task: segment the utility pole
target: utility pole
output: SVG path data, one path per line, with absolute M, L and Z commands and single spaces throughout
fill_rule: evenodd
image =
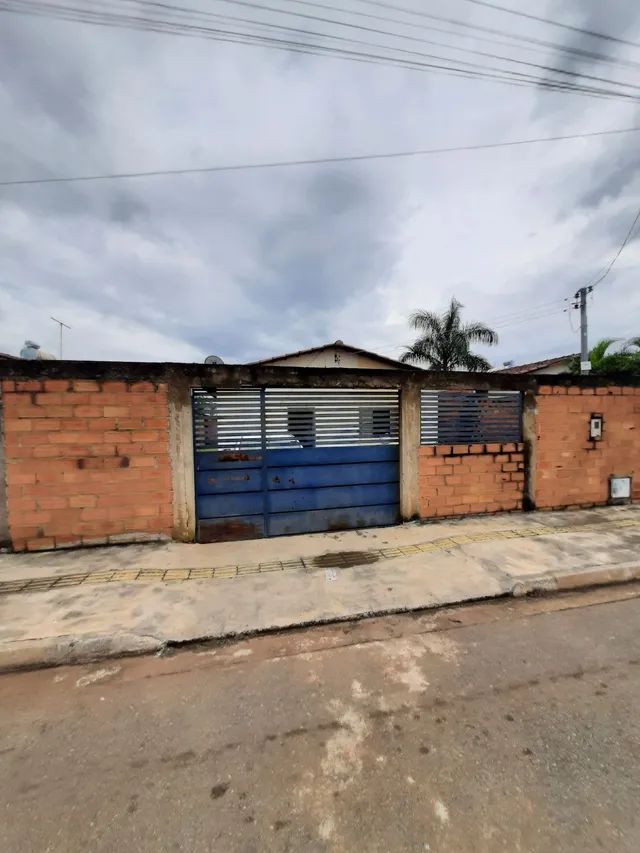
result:
M 593 290 L 592 286 L 580 288 L 575 295 L 575 299 L 580 301 L 573 306 L 580 309 L 580 331 L 581 341 L 580 370 L 581 374 L 588 374 L 592 368 L 589 359 L 588 336 L 587 303 L 587 295 Z
M 62 360 L 63 342 L 63 327 L 70 330 L 72 328 L 63 322 L 51 316 L 50 319 L 59 324 L 59 359 Z

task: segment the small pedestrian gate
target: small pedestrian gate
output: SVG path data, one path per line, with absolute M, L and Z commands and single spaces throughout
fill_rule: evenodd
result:
M 221 541 L 392 524 L 399 519 L 398 436 L 398 389 L 241 389 L 193 390 L 193 404 L 197 523 L 198 542 Z

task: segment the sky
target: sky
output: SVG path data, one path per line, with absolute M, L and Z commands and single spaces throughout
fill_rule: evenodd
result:
M 497 366 L 579 351 L 578 313 L 569 306 L 576 289 L 593 281 L 613 257 L 637 212 L 640 189 L 640 133 L 535 145 L 388 160 L 94 182 L 0 187 L 0 351 L 17 354 L 27 337 L 57 355 L 58 329 L 51 315 L 67 323 L 65 358 L 198 362 L 211 353 L 236 364 L 337 340 L 396 358 L 413 338 L 407 318 L 415 308 L 442 312 L 453 295 L 464 304 L 464 318 L 488 323 L 499 331 L 499 345 L 482 352 Z M 256 47 L 0 12 L 0 180 L 184 168 L 430 148 L 582 133 L 640 125 L 637 103 Z M 632 240 L 589 304 L 591 340 L 640 334 L 639 242 Z M 640 50 L 508 15 L 462 0 L 389 2 L 405 6 L 640 62 Z M 507 6 L 640 42 L 640 8 L 635 0 L 551 0 L 503 0 Z M 320 14 L 486 51 L 507 52 L 524 60 L 616 79 L 633 80 L 638 71 L 549 50 L 501 49 L 471 37 L 466 39 L 334 13 Z M 189 0 L 188 7 L 239 15 L 261 15 L 290 26 L 304 26 L 302 19 L 213 0 Z M 398 18 L 398 13 L 347 0 L 339 7 Z M 306 26 L 374 41 L 373 35 L 306 21 Z M 263 6 L 319 13 L 293 0 L 258 1 Z M 438 53 L 438 48 L 417 44 L 416 50 Z

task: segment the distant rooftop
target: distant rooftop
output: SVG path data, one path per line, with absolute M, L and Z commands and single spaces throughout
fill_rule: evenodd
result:
M 518 374 L 523 374 L 543 371 L 545 368 L 549 368 L 559 363 L 571 360 L 576 354 L 573 353 L 543 360 L 524 364 L 511 366 L 496 370 L 497 373 Z
M 394 359 L 379 354 L 371 351 L 349 345 L 340 340 L 336 340 L 319 346 L 300 350 L 266 358 L 251 362 L 248 364 L 269 364 L 283 359 L 315 354 L 327 349 L 340 349 L 346 352 L 363 355 L 379 361 L 393 368 L 411 369 L 411 366 Z

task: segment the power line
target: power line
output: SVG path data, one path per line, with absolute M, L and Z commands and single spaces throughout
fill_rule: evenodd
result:
M 494 329 L 499 330 L 513 326 L 555 316 L 558 316 L 569 309 L 564 308 L 562 309 L 558 309 L 554 311 L 541 312 L 510 322 L 496 325 Z
M 190 26 L 174 22 L 97 12 L 30 0 L 13 0 L 14 6 L 6 5 L 12 0 L 5 0 L 0 6 L 0 11 L 4 11 L 109 27 L 136 29 L 141 31 L 204 38 L 215 41 L 260 46 L 297 53 L 319 56 L 331 56 L 352 61 L 393 66 L 406 69 L 439 73 L 471 79 L 495 80 L 513 85 L 527 85 L 532 84 L 553 90 L 565 90 L 598 97 L 615 95 L 617 93 L 577 87 L 562 83 L 551 82 L 525 74 L 518 74 L 515 78 L 507 75 L 514 73 L 502 68 L 503 75 L 484 73 L 454 66 L 420 62 L 381 55 L 279 39 L 254 34 L 215 29 L 201 26 Z M 467 66 L 483 68 L 477 64 L 462 62 Z M 624 93 L 623 98 L 631 98 Z M 384 48 L 393 50 L 398 48 Z
M 499 322 L 523 315 L 532 311 L 536 311 L 554 306 L 566 301 L 566 297 L 561 299 L 557 299 L 520 309 L 514 311 L 499 315 L 493 318 L 493 322 Z
M 75 15 L 65 12 L 55 14 L 36 9 L 9 7 L 5 3 L 0 5 L 0 10 L 22 14 L 115 28 L 137 29 L 141 31 L 206 39 L 225 43 L 255 45 L 296 53 L 317 56 L 330 56 L 355 62 L 402 68 L 406 70 L 423 71 L 468 79 L 497 81 L 514 86 L 532 85 L 554 91 L 567 91 L 599 97 L 612 97 L 617 93 L 589 88 L 581 88 L 558 82 L 551 82 L 523 74 L 513 77 L 507 76 L 511 73 L 505 70 L 504 75 L 477 72 L 452 66 L 432 64 L 361 52 L 257 36 L 249 33 L 240 33 L 203 27 L 188 27 L 170 22 L 120 16 L 98 17 L 99 13 L 85 12 L 81 15 Z M 13 0 L 24 4 L 29 0 Z M 620 94 L 624 98 L 638 99 Z
M 376 34 L 404 38 L 414 42 L 434 44 L 449 48 L 452 46 L 423 39 L 418 37 L 394 33 L 365 25 L 335 20 L 300 12 L 293 12 L 276 7 L 255 3 L 250 0 L 221 0 L 221 2 L 251 8 L 299 17 L 310 20 L 333 24 L 344 27 L 353 28 Z M 555 68 L 522 60 L 514 59 L 486 52 L 462 48 L 455 48 L 488 58 L 510 61 L 554 73 L 560 73 L 570 76 L 581 77 L 611 84 L 634 88 L 638 88 L 637 86 L 609 79 L 567 70 Z M 447 58 L 439 56 L 431 56 L 430 58 L 442 60 Z
M 324 23 L 329 23 L 344 27 L 355 28 L 392 37 L 449 49 L 530 67 L 571 77 L 588 79 L 628 88 L 640 89 L 637 85 L 625 82 L 558 68 L 515 58 L 422 38 L 341 21 L 306 15 L 242 0 L 220 0 L 225 2 L 257 9 L 307 18 Z M 223 19 L 311 35 L 320 36 L 372 46 L 371 43 L 351 40 L 339 35 L 320 33 L 316 31 L 303 30 L 269 22 L 223 15 L 153 0 L 119 0 L 125 3 L 135 2 L 139 5 L 167 10 L 173 14 L 180 13 L 210 19 Z M 322 3 L 312 3 L 307 0 L 285 0 L 285 2 L 294 2 L 329 10 L 342 11 L 337 7 Z M 367 16 L 405 26 L 411 25 L 393 18 L 366 15 Z M 393 45 L 374 45 L 394 50 L 401 50 Z M 441 57 L 430 57 L 440 59 L 450 59 Z M 430 56 L 424 54 L 418 56 Z
M 611 271 L 613 267 L 631 238 L 637 224 L 640 219 L 640 208 L 638 211 L 621 245 L 603 273 L 590 285 L 588 286 L 588 290 L 592 289 L 606 278 Z
M 323 23 L 328 23 L 373 33 L 473 54 L 484 57 L 526 66 L 536 69 L 572 77 L 588 79 L 621 87 L 640 90 L 640 86 L 622 81 L 556 68 L 511 57 L 472 49 L 408 35 L 318 16 L 280 10 L 278 7 L 266 6 L 244 0 L 220 0 L 223 2 L 266 11 L 306 18 Z M 173 14 L 184 13 L 200 17 L 229 20 L 315 36 L 326 37 L 333 39 L 393 50 L 442 61 L 459 61 L 451 58 L 411 51 L 392 45 L 383 45 L 349 39 L 343 36 L 293 28 L 269 22 L 203 12 L 196 9 L 165 3 L 158 0 L 119 0 L 126 3 L 136 2 L 140 5 L 168 10 Z M 492 70 L 506 70 L 488 66 L 484 66 Z M 322 3 L 323 8 L 337 9 Z
M 101 174 L 78 176 L 66 176 L 9 180 L 0 181 L 0 186 L 10 186 L 81 182 L 177 175 L 242 171 L 327 164 L 345 162 L 355 162 L 435 155 L 439 154 L 492 149 L 606 136 L 640 131 L 640 126 L 621 129 L 591 132 L 488 143 L 475 144 L 372 154 L 342 155 L 329 157 L 255 163 L 233 164 L 216 166 Z
M 358 0 L 358 2 L 368 5 L 419 17 L 425 19 L 448 23 L 466 29 L 483 32 L 494 35 L 498 35 L 546 47 L 553 50 L 570 53 L 574 55 L 606 62 L 614 61 L 623 64 L 627 64 L 629 60 L 616 59 L 581 48 L 552 42 L 526 35 L 522 35 L 503 30 L 471 23 L 458 19 L 454 19 L 431 14 L 421 10 L 398 6 L 379 0 Z M 320 5 L 307 0 L 285 0 L 285 2 L 301 2 L 312 5 Z M 635 67 L 638 63 L 632 63 Z
M 529 315 L 508 322 L 496 324 L 492 321 L 489 321 L 488 325 L 495 330 L 501 330 L 509 327 L 552 317 L 559 316 L 565 312 L 569 313 L 567 308 L 562 308 L 554 310 L 538 311 L 535 305 L 529 309 Z M 405 348 L 407 344 L 398 344 L 394 345 L 385 343 L 376 344 L 372 343 L 369 350 L 359 350 L 357 352 L 366 353 L 380 349 L 392 349 L 396 350 Z M 549 303 L 544 303 L 550 305 L 565 302 L 569 299 L 565 298 Z
M 103 24 L 107 21 L 121 25 L 128 21 L 135 29 L 155 29 L 154 24 L 163 27 L 162 31 L 180 34 L 186 30 L 191 30 L 200 33 L 212 33 L 231 36 L 231 41 L 241 41 L 243 36 L 272 47 L 279 46 L 283 49 L 291 50 L 295 47 L 307 48 L 311 45 L 280 40 L 248 33 L 212 29 L 207 27 L 199 27 L 153 19 L 108 13 L 36 0 L 5 0 L 5 11 L 7 2 L 17 4 L 19 8 L 13 7 L 14 11 L 36 10 L 42 12 L 47 11 L 54 17 L 86 23 L 98 23 Z M 413 60 L 400 60 L 396 58 L 344 50 L 340 48 L 339 53 L 345 58 L 360 57 L 365 56 L 370 59 L 385 60 L 395 60 L 390 64 L 450 72 L 454 71 L 464 74 L 472 75 L 468 68 L 477 69 L 473 74 L 492 79 L 509 79 L 491 74 L 482 74 L 482 69 L 498 72 L 503 75 L 513 75 L 518 82 L 536 83 L 547 88 L 554 88 L 598 95 L 615 95 L 632 98 L 625 93 L 598 89 L 594 87 L 579 87 L 564 81 L 556 81 L 508 70 L 500 67 L 482 65 L 440 56 L 413 51 L 393 45 L 379 44 L 352 39 L 348 41 L 370 47 L 410 54 L 423 58 L 467 66 L 465 69 L 449 65 L 439 65 L 431 63 L 420 63 Z M 347 41 L 344 37 L 312 31 L 298 30 L 256 21 L 258 25 L 275 27 L 308 35 Z M 279 10 L 239 0 L 223 0 L 223 2 L 233 2 L 253 8 L 259 8 L 278 12 Z M 324 52 L 337 51 L 323 45 L 314 45 L 315 51 L 320 50 Z M 384 34 L 388 33 L 370 28 L 347 24 L 341 24 Z M 328 23 L 341 23 L 325 19 L 304 15 Z M 167 7 L 169 4 L 149 4 Z M 299 14 L 285 11 L 284 14 Z M 615 85 L 628 85 L 623 83 L 619 84 L 613 81 Z M 412 39 L 412 36 L 399 36 Z M 168 31 L 164 25 L 170 26 Z
M 535 78 L 531 75 L 519 74 L 515 77 L 507 76 L 512 73 L 504 69 L 503 75 L 479 72 L 448 65 L 439 65 L 356 51 L 271 38 L 245 33 L 201 27 L 183 25 L 172 22 L 118 15 L 110 15 L 82 10 L 80 14 L 74 14 L 69 8 L 55 7 L 50 4 L 32 2 L 28 7 L 29 0 L 12 0 L 23 5 L 21 8 L 7 5 L 11 0 L 5 0 L 0 6 L 0 10 L 16 13 L 116 28 L 136 29 L 141 31 L 200 38 L 226 43 L 259 46 L 295 53 L 319 56 L 330 56 L 351 61 L 402 68 L 407 70 L 424 71 L 472 79 L 483 79 L 503 82 L 510 85 L 534 85 L 551 90 L 568 91 L 600 97 L 612 97 L 617 93 L 574 86 Z M 638 100 L 621 92 L 620 97 Z M 58 11 L 44 11 L 54 8 Z M 464 65 L 474 66 L 466 61 Z M 390 50 L 400 50 L 389 46 Z M 327 34 L 324 38 L 333 38 Z
M 572 307 L 580 309 L 580 331 L 581 343 L 580 366 L 581 373 L 588 373 L 591 369 L 589 356 L 588 335 L 587 298 L 593 291 L 595 286 L 602 282 L 607 276 L 624 250 L 632 235 L 640 218 L 640 209 L 639 209 L 621 245 L 603 273 L 591 284 L 578 289 L 574 297 L 575 301 Z
M 604 33 L 579 27 L 521 11 L 512 9 L 484 0 L 466 0 L 466 2 L 516 16 L 557 27 L 580 34 L 629 46 L 639 48 L 640 44 L 624 39 Z
M 568 297 L 564 297 L 564 298 L 552 300 L 547 302 L 505 313 L 492 318 L 491 324 L 504 322 L 519 318 L 528 315 L 532 312 L 536 312 L 543 309 L 548 309 L 552 306 L 556 306 L 567 301 Z
M 635 96 L 615 90 L 579 85 L 499 68 L 428 54 L 424 54 L 390 45 L 377 45 L 366 42 L 359 42 L 372 47 L 412 54 L 449 63 L 457 62 L 459 66 L 420 62 L 364 52 L 333 48 L 323 45 L 295 42 L 247 33 L 192 26 L 175 22 L 107 13 L 33 0 L 4 0 L 0 10 L 56 17 L 65 20 L 109 26 L 130 26 L 135 29 L 181 35 L 194 32 L 199 36 L 235 43 L 258 44 L 294 52 L 336 56 L 354 61 L 371 61 L 416 70 L 423 70 L 473 78 L 495 80 L 513 85 L 533 85 L 551 90 L 564 91 L 600 97 L 614 97 L 634 101 L 639 99 Z M 258 6 L 239 0 L 224 0 L 252 6 Z M 324 38 L 337 38 L 329 34 L 314 33 Z M 488 73 L 482 69 L 500 72 L 500 75 Z
M 536 320 L 554 316 L 558 316 L 566 311 L 566 308 L 555 308 L 557 309 L 531 313 L 528 316 L 524 316 L 515 320 L 496 325 L 495 328 L 499 330 L 513 326 L 518 325 Z
M 514 47 L 513 40 L 511 42 L 485 38 L 476 34 L 470 35 L 451 29 L 444 29 L 420 23 L 404 21 L 392 17 L 359 11 L 354 9 L 346 9 L 342 7 L 310 0 L 281 0 L 284 2 L 332 11 L 351 16 L 386 22 L 414 29 L 419 29 L 429 32 L 435 32 L 465 38 L 473 38 L 478 41 L 510 48 Z M 528 50 L 543 52 L 537 47 L 524 47 Z M 433 20 L 438 20 L 438 16 L 431 16 Z M 448 22 L 449 18 L 441 20 Z

